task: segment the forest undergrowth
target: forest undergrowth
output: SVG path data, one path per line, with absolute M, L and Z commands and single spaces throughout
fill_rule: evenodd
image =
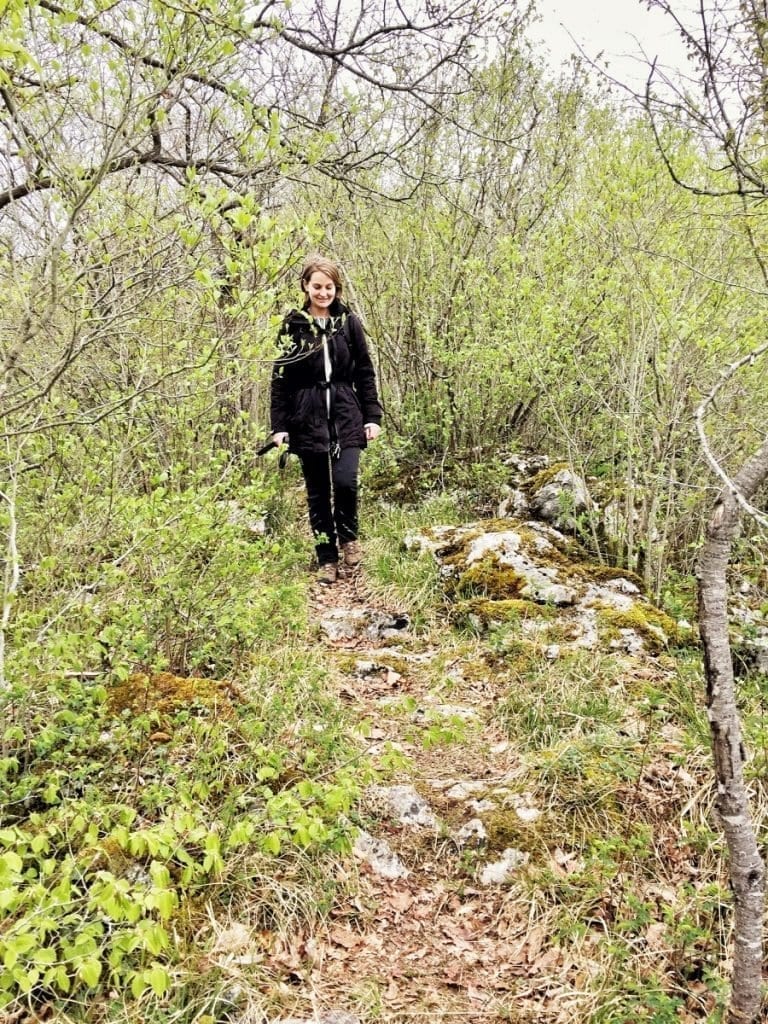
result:
M 719 1020 L 725 998 L 730 934 L 730 905 L 721 840 L 713 816 L 713 786 L 699 652 L 693 647 L 635 659 L 608 650 L 580 651 L 552 660 L 545 653 L 559 626 L 532 641 L 514 620 L 478 631 L 454 626 L 436 565 L 403 549 L 407 529 L 465 518 L 470 510 L 448 491 L 434 492 L 415 506 L 389 506 L 369 489 L 364 576 L 319 592 L 312 585 L 297 476 L 289 472 L 276 495 L 258 484 L 233 496 L 224 488 L 196 495 L 157 488 L 144 499 L 110 503 L 110 546 L 74 528 L 83 503 L 45 526 L 51 549 L 29 568 L 8 639 L 0 764 L 3 798 L 0 831 L 0 1018 L 3 1024 L 262 1021 L 308 1019 L 329 1006 L 355 1014 L 362 1021 L 452 1020 L 628 1022 Z M 338 605 L 406 613 L 411 627 L 395 639 L 330 641 L 319 626 L 323 612 Z M 435 809 L 438 827 L 416 834 L 397 825 L 369 798 L 372 786 L 413 784 Z M 459 812 L 445 793 L 458 782 L 503 793 L 499 804 L 485 814 L 486 840 L 461 845 L 451 831 Z M 742 689 L 757 823 L 763 835 L 765 736 L 761 687 L 747 678 Z M 395 882 L 379 879 L 351 852 L 359 827 L 386 838 L 407 866 L 408 876 Z M 489 888 L 478 881 L 482 865 L 509 848 L 520 852 L 522 865 L 511 880 Z

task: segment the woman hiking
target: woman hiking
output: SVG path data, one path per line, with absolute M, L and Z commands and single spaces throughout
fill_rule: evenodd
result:
M 337 580 L 340 555 L 345 566 L 356 569 L 363 557 L 358 539 L 358 476 L 361 451 L 380 434 L 382 411 L 377 392 L 376 377 L 360 319 L 341 302 L 342 282 L 338 266 L 318 254 L 306 259 L 299 279 L 304 299 L 302 310 L 292 309 L 284 319 L 278 340 L 281 354 L 274 363 L 271 384 L 271 438 L 278 446 L 286 443 L 299 458 L 306 487 L 310 524 L 315 541 L 319 582 L 328 586 Z

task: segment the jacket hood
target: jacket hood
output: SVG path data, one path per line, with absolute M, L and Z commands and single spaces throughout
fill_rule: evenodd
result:
M 307 307 L 300 309 L 294 308 L 287 313 L 283 321 L 282 333 L 288 333 L 294 336 L 300 336 L 308 332 L 315 333 L 314 320 L 310 315 Z M 344 319 L 350 312 L 349 307 L 335 299 L 329 308 L 329 316 L 334 319 Z

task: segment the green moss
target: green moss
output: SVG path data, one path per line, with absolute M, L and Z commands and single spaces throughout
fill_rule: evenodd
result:
M 231 684 L 225 681 L 195 677 L 179 677 L 166 672 L 148 674 L 138 673 L 130 676 L 112 689 L 107 697 L 107 707 L 113 714 L 118 715 L 125 711 L 140 714 L 151 712 L 168 715 L 188 706 L 201 704 L 216 705 L 218 715 L 231 711 L 235 689 Z
M 531 619 L 550 619 L 554 617 L 556 610 L 550 606 L 539 605 L 530 600 L 514 598 L 496 600 L 480 597 L 459 602 L 452 611 L 451 618 L 456 625 L 470 624 L 474 626 L 498 623 L 522 622 Z
M 439 549 L 439 556 L 442 563 L 449 566 L 461 566 L 465 564 L 467 554 L 471 545 L 474 540 L 483 535 L 485 531 L 480 529 L 476 529 L 463 533 L 452 542 L 446 541 Z M 425 531 L 427 536 L 429 536 L 429 531 Z
M 502 851 L 508 848 L 513 848 L 529 853 L 542 850 L 546 845 L 541 834 L 543 818 L 539 818 L 532 822 L 524 822 L 514 809 L 498 809 L 483 817 L 483 823 L 486 829 L 488 850 L 493 853 Z
M 563 461 L 556 462 L 540 471 L 532 477 L 524 482 L 523 487 L 528 494 L 534 494 L 545 486 L 549 484 L 559 472 L 566 470 L 570 471 L 571 467 L 568 462 Z
M 547 531 L 540 531 L 528 526 L 524 526 L 516 530 L 527 547 L 536 552 L 537 561 L 557 567 L 576 571 L 582 563 L 588 563 L 589 556 L 586 550 L 578 541 L 571 537 L 561 536 L 553 536 Z M 544 551 L 540 550 L 537 543 L 545 539 L 550 546 Z
M 373 662 L 375 666 L 368 674 L 373 675 L 384 673 L 388 670 L 395 672 L 400 676 L 406 676 L 414 673 L 414 663 L 394 653 L 388 653 L 383 660 L 377 659 Z M 339 673 L 348 676 L 356 676 L 360 671 L 358 667 L 361 662 L 372 664 L 372 659 L 366 657 L 359 652 L 349 653 L 341 651 L 331 651 L 334 666 Z M 381 646 L 387 646 L 383 642 Z
M 596 833 L 608 834 L 619 829 L 624 816 L 621 797 L 621 791 L 627 778 L 634 771 L 632 752 L 616 748 L 606 754 L 610 733 L 596 733 L 573 741 L 569 740 L 536 752 L 536 773 L 539 777 L 539 785 L 546 790 L 548 806 L 558 811 L 553 819 L 561 833 L 559 837 L 549 836 L 550 842 L 561 842 L 583 830 L 593 828 Z
M 532 865 L 537 861 L 549 863 L 551 851 L 557 848 L 570 846 L 581 831 L 571 814 L 573 807 L 567 803 L 558 801 L 554 806 L 556 813 L 543 813 L 531 821 L 523 820 L 515 808 L 500 808 L 482 816 L 487 835 L 487 848 L 490 855 L 511 848 L 530 854 Z M 574 793 L 574 802 L 592 806 L 594 799 L 594 792 Z M 613 827 L 618 827 L 620 817 L 613 802 L 608 813 Z M 606 803 L 603 798 L 600 803 Z
M 642 594 L 645 589 L 645 584 L 641 577 L 634 572 L 630 570 L 598 563 L 587 563 L 578 567 L 578 571 L 581 578 L 598 583 L 604 583 L 619 579 L 625 579 L 635 585 Z
M 643 605 L 638 602 L 630 610 L 624 611 L 610 607 L 602 607 L 597 611 L 598 622 L 609 639 L 619 638 L 621 629 L 633 630 L 643 638 L 655 653 L 667 648 L 670 644 L 679 645 L 685 641 L 676 622 L 663 612 L 649 605 Z
M 496 600 L 518 598 L 527 582 L 518 572 L 508 566 L 502 566 L 492 554 L 485 557 L 479 562 L 472 565 L 461 574 L 457 580 L 450 583 L 448 589 L 451 597 L 484 597 Z

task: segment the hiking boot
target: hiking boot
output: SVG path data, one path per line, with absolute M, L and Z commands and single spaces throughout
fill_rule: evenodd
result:
M 349 568 L 356 568 L 360 563 L 362 559 L 362 548 L 359 540 L 350 540 L 341 544 L 341 548 L 344 564 Z
M 323 585 L 332 585 L 337 581 L 338 575 L 338 564 L 335 562 L 329 562 L 319 566 L 317 573 L 317 582 Z

